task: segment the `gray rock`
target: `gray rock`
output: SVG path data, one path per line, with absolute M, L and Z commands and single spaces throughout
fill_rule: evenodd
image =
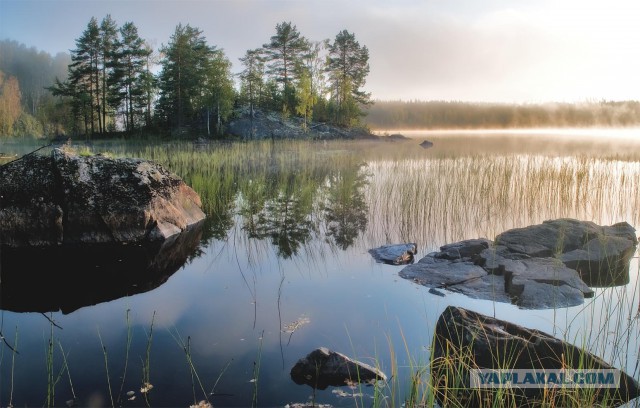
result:
M 560 219 L 542 222 L 542 224 L 510 230 L 501 234 L 496 237 L 496 244 L 503 245 L 511 252 L 540 257 L 555 257 L 562 261 L 567 267 L 576 270 L 582 279 L 592 286 L 611 286 L 613 282 L 618 285 L 628 283 L 628 265 L 638 243 L 634 228 L 626 222 L 619 223 L 609 226 L 600 226 L 592 222 L 569 219 Z
M 198 194 L 178 177 L 157 164 L 141 159 L 114 159 L 98 155 L 92 156 L 80 156 L 64 148 L 55 148 L 50 156 L 29 155 L 0 168 L 0 235 L 3 245 L 11 247 L 38 246 L 54 246 L 64 244 L 136 243 L 165 240 L 201 222 L 205 217 Z
M 473 259 L 479 255 L 483 250 L 487 249 L 491 245 L 491 241 L 484 239 L 471 239 L 445 245 L 440 248 L 440 252 L 435 254 L 435 257 L 441 259 L 447 259 L 451 260 L 468 258 Z
M 439 259 L 433 256 L 427 255 L 418 262 L 411 265 L 406 266 L 399 272 L 399 276 L 413 281 L 421 285 L 441 289 L 446 289 L 465 284 L 483 277 L 488 274 L 483 268 L 470 262 L 454 262 L 444 259 Z
M 296 384 L 305 384 L 317 389 L 323 390 L 330 386 L 343 386 L 352 383 L 373 383 L 379 380 L 386 381 L 387 379 L 386 375 L 378 369 L 364 363 L 353 360 L 343 354 L 322 347 L 313 351 L 306 356 L 302 358 L 295 364 L 290 373 L 291 377 Z
M 383 140 L 383 138 L 374 134 L 363 128 L 345 128 L 323 123 L 307 123 L 305 128 L 303 119 L 295 117 L 284 117 L 280 114 L 273 112 L 265 112 L 255 109 L 252 117 L 248 110 L 238 110 L 237 117 L 230 122 L 226 130 L 228 134 L 244 139 L 257 140 L 270 139 L 274 140 L 285 139 L 306 139 L 323 140 L 340 139 L 363 140 Z
M 599 226 L 593 223 L 569 219 L 549 220 L 539 225 L 509 230 L 497 236 L 495 244 L 485 239 L 467 240 L 441 246 L 440 251 L 429 254 L 416 263 L 402 269 L 398 275 L 424 286 L 458 292 L 474 298 L 512 303 L 524 308 L 539 309 L 581 305 L 586 297 L 591 297 L 594 293 L 590 286 L 611 286 L 629 282 L 629 262 L 637 244 L 634 230 L 628 223 L 621 223 L 610 226 Z
M 585 350 L 563 341 L 541 331 L 531 329 L 458 307 L 449 306 L 440 316 L 436 325 L 430 367 L 435 396 L 440 403 L 447 401 L 453 405 L 472 406 L 483 406 L 499 398 L 513 406 L 537 406 L 543 399 L 553 406 L 565 406 L 570 389 L 557 394 L 560 399 L 552 403 L 548 388 L 470 388 L 470 368 L 489 369 L 516 369 L 555 370 L 571 368 L 578 369 L 616 369 L 603 360 Z M 603 404 L 614 406 L 622 404 L 640 395 L 639 384 L 630 376 L 621 371 L 619 388 L 594 388 L 589 396 L 591 403 L 596 406 Z
M 396 265 L 403 265 L 412 263 L 414 261 L 414 257 L 417 252 L 417 247 L 416 243 L 408 243 L 404 244 L 387 245 L 372 249 L 368 251 L 374 258 L 378 262 Z
M 550 257 L 560 254 L 568 253 L 580 249 L 584 249 L 586 244 L 595 239 L 608 240 L 620 237 L 620 242 L 626 242 L 628 247 L 636 246 L 638 241 L 635 235 L 635 229 L 625 222 L 603 227 L 591 222 L 565 218 L 545 221 L 541 224 L 520 228 L 511 229 L 495 237 L 495 243 L 507 247 L 510 251 L 540 257 Z
M 433 142 L 426 140 L 425 140 L 419 144 L 421 147 L 426 149 L 429 148 L 433 147 Z

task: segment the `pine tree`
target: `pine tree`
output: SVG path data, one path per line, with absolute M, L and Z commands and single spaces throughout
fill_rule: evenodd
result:
M 282 97 L 282 109 L 286 112 L 295 106 L 295 89 L 292 82 L 296 79 L 295 74 L 296 66 L 301 65 L 303 57 L 309 50 L 309 41 L 299 33 L 296 27 L 289 22 L 283 22 L 276 25 L 276 34 L 272 36 L 269 43 L 263 45 L 268 66 L 268 74 L 272 76 L 281 87 Z
M 364 85 L 369 71 L 369 53 L 366 46 L 362 46 L 355 40 L 355 35 L 343 29 L 336 37 L 333 43 L 329 45 L 329 53 L 327 69 L 331 84 L 331 100 L 334 110 L 334 121 L 338 124 L 349 126 L 359 123 L 359 118 L 363 115 L 361 107 L 371 105 L 370 94 L 365 92 L 361 89 Z
M 241 82 L 241 95 L 249 105 L 250 117 L 253 118 L 255 107 L 259 105 L 259 101 L 264 83 L 264 62 L 261 57 L 262 49 L 254 49 L 252 50 L 247 50 L 244 57 L 239 58 L 245 68 L 243 70 L 239 75 Z
M 76 41 L 76 49 L 71 51 L 72 55 L 72 62 L 69 66 L 69 78 L 70 84 L 64 87 L 66 93 L 73 97 L 81 99 L 83 107 L 88 104 L 88 111 L 83 108 L 83 113 L 85 113 L 85 131 L 90 130 L 90 134 L 95 134 L 95 124 L 96 116 L 100 116 L 99 102 L 100 96 L 100 77 L 99 66 L 100 44 L 100 31 L 96 18 L 92 17 L 85 30 L 82 34 Z
M 117 79 L 114 77 L 119 69 L 118 54 L 120 44 L 118 40 L 118 28 L 116 23 L 109 14 L 101 20 L 100 29 L 100 34 L 99 45 L 100 45 L 98 65 L 100 72 L 101 92 L 99 100 L 98 108 L 101 114 L 101 119 L 99 116 L 100 132 L 102 133 L 107 130 L 107 108 L 114 105 L 110 101 L 117 97 L 118 93 Z
M 148 104 L 148 94 L 150 85 L 150 80 L 149 73 L 147 69 L 147 63 L 152 51 L 145 43 L 143 39 L 139 37 L 137 27 L 131 22 L 127 22 L 120 29 L 121 41 L 119 53 L 119 68 L 120 72 L 119 77 L 120 92 L 122 96 L 123 109 L 125 120 L 125 127 L 127 131 L 131 131 L 135 128 L 136 123 L 140 123 Z
M 157 106 L 159 113 L 170 127 L 182 128 L 185 123 L 194 119 L 200 107 L 204 106 L 204 94 L 202 85 L 205 81 L 206 70 L 212 49 L 208 46 L 205 39 L 202 35 L 202 31 L 189 25 L 184 26 L 180 23 L 176 28 L 168 45 L 162 47 L 161 52 L 165 55 L 161 62 L 162 68 L 159 78 L 160 96 Z

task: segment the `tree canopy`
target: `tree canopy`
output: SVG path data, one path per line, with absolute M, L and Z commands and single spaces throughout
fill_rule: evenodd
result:
M 185 133 L 219 137 L 224 135 L 225 126 L 235 112 L 242 112 L 246 107 L 252 116 L 256 109 L 276 111 L 287 117 L 293 115 L 300 117 L 305 124 L 313 120 L 348 126 L 360 125 L 363 110 L 369 103 L 369 95 L 362 90 L 369 71 L 367 48 L 359 45 L 352 33 L 342 30 L 332 43 L 328 40 L 312 41 L 305 37 L 291 21 L 284 21 L 276 25 L 274 34 L 261 46 L 249 50 L 239 59 L 240 71 L 233 74 L 233 65 L 222 49 L 208 42 L 201 29 L 187 24 L 178 24 L 168 42 L 155 50 L 139 35 L 137 26 L 131 21 L 120 25 L 108 13 L 102 20 L 92 17 L 78 37 L 67 61 L 65 74 L 58 74 L 36 85 L 31 82 L 36 75 L 21 78 L 3 67 L 2 61 L 7 61 L 0 43 L 0 72 L 4 71 L 0 110 L 0 132 L 6 135 L 15 133 L 17 99 L 20 112 L 27 111 L 33 115 L 40 110 L 47 113 L 34 121 L 43 125 L 39 133 L 52 134 L 62 132 L 89 137 L 121 131 L 131 133 L 145 128 L 181 134 Z M 42 61 L 52 66 L 51 61 Z

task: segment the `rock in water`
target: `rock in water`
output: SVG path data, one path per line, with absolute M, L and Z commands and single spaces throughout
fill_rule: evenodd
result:
M 427 149 L 433 147 L 433 142 L 426 140 L 425 140 L 419 144 L 421 147 Z
M 343 386 L 352 383 L 372 383 L 378 380 L 386 381 L 386 375 L 379 370 L 364 363 L 353 360 L 343 354 L 321 347 L 309 353 L 306 357 L 302 358 L 295 364 L 290 373 L 291 377 L 296 384 L 306 384 L 316 389 L 324 390 L 329 386 Z
M 42 246 L 52 246 L 67 244 L 135 243 L 161 241 L 180 233 L 204 220 L 200 197 L 176 175 L 150 161 L 139 159 L 113 159 L 101 155 L 81 156 L 64 147 L 54 149 L 50 156 L 29 155 L 0 168 L 0 230 L 1 244 L 11 247 Z
M 576 387 L 553 388 L 553 386 L 492 388 L 470 387 L 470 369 L 523 370 L 540 373 L 544 370 L 578 369 L 587 370 L 617 370 L 609 364 L 585 350 L 563 341 L 541 331 L 529 329 L 509 322 L 500 320 L 462 308 L 450 306 L 441 315 L 436 325 L 431 360 L 431 374 L 436 398 L 444 407 L 447 402 L 457 406 L 492 406 L 491 401 L 501 398 L 500 406 L 545 406 L 541 403 L 546 401 L 546 406 L 576 406 L 579 402 L 592 406 L 615 406 L 623 404 L 640 395 L 640 386 L 632 377 L 621 371 L 619 387 L 613 388 L 598 388 Z
M 582 304 L 584 299 L 594 295 L 593 286 L 611 286 L 629 283 L 629 263 L 638 243 L 634 228 L 626 222 L 601 227 L 592 222 L 569 219 L 548 220 L 541 224 L 506 231 L 496 237 L 495 242 L 484 239 L 466 240 L 442 246 L 439 252 L 430 253 L 416 263 L 407 266 L 400 271 L 400 276 L 425 286 L 459 292 L 471 297 L 515 304 L 522 308 L 539 309 L 575 306 Z
M 377 262 L 390 264 L 393 265 L 404 265 L 412 263 L 414 260 L 414 256 L 417 252 L 417 243 L 408 243 L 406 244 L 400 244 L 386 245 L 369 250 L 369 252 Z

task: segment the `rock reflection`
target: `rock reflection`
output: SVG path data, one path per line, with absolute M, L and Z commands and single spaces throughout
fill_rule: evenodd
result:
M 26 249 L 4 248 L 0 249 L 0 309 L 18 312 L 51 312 L 60 311 L 67 314 L 84 307 L 152 290 L 160 286 L 198 252 L 198 247 L 202 234 L 202 222 L 190 229 L 163 242 L 152 245 L 83 245 L 48 248 L 34 248 Z

